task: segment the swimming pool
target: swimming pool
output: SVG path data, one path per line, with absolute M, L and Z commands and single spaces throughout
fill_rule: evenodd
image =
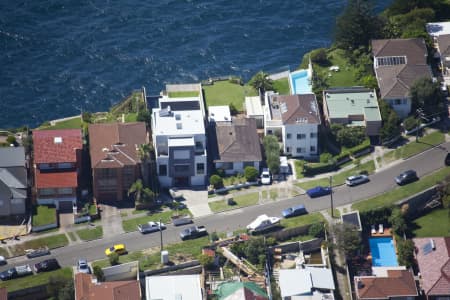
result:
M 369 243 L 372 256 L 372 266 L 398 266 L 398 262 L 392 237 L 381 237 L 379 238 L 369 238 Z
M 308 94 L 312 93 L 312 86 L 311 79 L 310 70 L 306 69 L 303 69 L 290 73 L 289 78 L 290 78 L 290 82 L 291 94 Z

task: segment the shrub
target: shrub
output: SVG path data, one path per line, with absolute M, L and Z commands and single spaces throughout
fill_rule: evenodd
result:
M 111 266 L 118 265 L 119 263 L 119 256 L 118 254 L 114 252 L 115 253 L 111 253 L 108 257 L 109 261 L 111 265 Z
M 16 139 L 13 135 L 9 135 L 6 140 L 9 145 L 16 145 Z
M 214 186 L 215 189 L 218 189 L 223 187 L 223 180 L 220 176 L 216 175 L 212 175 L 210 178 L 210 184 Z
M 310 55 L 311 61 L 320 65 L 324 65 L 324 64 L 328 63 L 327 53 L 325 48 L 321 48 L 311 51 Z
M 97 265 L 93 267 L 93 272 L 97 279 L 97 280 L 101 282 L 104 281 L 104 274 L 102 268 L 99 266 Z
M 324 228 L 323 224 L 319 223 L 314 223 L 309 227 L 309 231 L 308 232 L 310 236 L 313 236 L 318 238 L 323 236 L 324 232 Z
M 238 114 L 239 112 L 239 111 L 233 103 L 230 103 L 229 106 L 231 116 L 232 114 L 233 116 Z
M 341 145 L 350 148 L 362 143 L 366 138 L 365 129 L 362 127 L 345 127 L 343 128 L 337 132 L 336 139 Z
M 332 154 L 328 153 L 329 152 L 325 152 L 321 154 L 320 155 L 320 162 L 322 163 L 326 163 L 330 162 L 330 161 L 332 158 Z
M 215 265 L 214 264 L 214 257 L 208 255 L 202 254 L 198 257 L 200 264 L 206 269 L 208 270 L 213 269 Z
M 408 116 L 403 122 L 403 126 L 405 129 L 405 130 L 409 131 L 417 127 L 417 121 L 415 117 L 413 116 Z
M 303 173 L 307 176 L 312 176 L 318 174 L 332 171 L 336 170 L 336 165 L 333 161 L 332 163 L 325 164 L 321 163 L 315 164 L 304 164 Z
M 350 154 L 351 155 L 355 157 L 361 156 L 359 155 L 367 150 L 372 148 L 372 145 L 371 147 L 370 142 L 368 142 L 360 145 L 356 146 L 349 150 Z
M 258 171 L 255 167 L 251 166 L 246 166 L 244 170 L 244 175 L 246 179 L 246 180 L 250 182 L 255 181 L 258 176 Z

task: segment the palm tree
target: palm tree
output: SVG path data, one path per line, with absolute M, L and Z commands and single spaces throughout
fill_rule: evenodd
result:
M 148 144 L 140 144 L 137 150 L 138 157 L 140 158 L 141 162 L 140 166 L 141 168 L 141 172 L 144 182 L 144 186 L 149 186 L 149 162 L 151 155 L 150 155 L 153 150 L 153 149 L 152 145 Z
M 134 197 L 135 201 L 136 202 L 140 203 L 142 200 L 142 196 L 144 189 L 144 187 L 141 179 L 138 179 L 132 184 L 128 191 L 128 197 L 129 195 L 134 193 Z
M 263 93 L 264 95 L 265 91 L 273 89 L 273 81 L 270 79 L 268 74 L 262 71 L 261 71 L 259 72 L 253 76 L 249 82 L 250 85 L 258 91 L 260 91 L 262 95 Z

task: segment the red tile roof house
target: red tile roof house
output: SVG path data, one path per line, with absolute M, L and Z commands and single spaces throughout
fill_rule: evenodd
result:
M 34 172 L 34 191 L 38 205 L 55 205 L 58 210 L 72 210 L 73 204 L 77 202 L 78 176 L 80 173 L 83 144 L 82 139 L 82 134 L 80 129 L 66 129 L 62 130 L 37 130 L 33 131 L 34 156 L 34 162 L 33 166 Z
M 140 171 L 141 160 L 138 154 L 138 149 L 141 144 L 148 144 L 148 136 L 144 122 L 137 122 L 135 123 L 123 123 L 93 124 L 89 125 L 89 130 L 90 152 L 93 182 L 93 191 L 94 197 L 97 201 L 102 202 L 121 201 L 127 199 L 128 190 L 133 183 L 142 176 Z
M 372 300 L 379 299 L 392 299 L 399 300 L 403 299 L 407 300 L 415 298 L 418 294 L 414 277 L 412 271 L 406 270 L 396 270 L 386 270 L 386 276 L 381 277 L 373 276 L 355 276 L 354 278 L 356 299 Z
M 394 109 L 401 118 L 405 117 L 410 113 L 411 109 L 410 88 L 417 79 L 424 77 L 431 79 L 432 75 L 431 69 L 427 62 L 427 49 L 423 38 L 413 38 L 409 39 L 396 39 L 372 40 L 372 52 L 374 59 L 374 68 L 380 91 L 381 98 Z
M 420 285 L 423 292 L 427 299 L 449 299 L 450 295 L 450 237 L 434 237 L 432 238 L 415 238 L 413 239 L 416 249 L 416 259 L 418 264 L 420 275 Z
M 139 281 L 137 280 L 122 281 L 102 282 L 97 282 L 92 275 L 83 273 L 77 273 L 75 276 L 75 299 L 78 300 L 141 300 L 142 296 Z

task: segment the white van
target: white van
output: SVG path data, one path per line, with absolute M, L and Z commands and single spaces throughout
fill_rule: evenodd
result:
M 280 160 L 279 173 L 282 174 L 287 174 L 291 171 L 289 171 L 289 166 L 288 161 L 286 156 L 280 156 Z

